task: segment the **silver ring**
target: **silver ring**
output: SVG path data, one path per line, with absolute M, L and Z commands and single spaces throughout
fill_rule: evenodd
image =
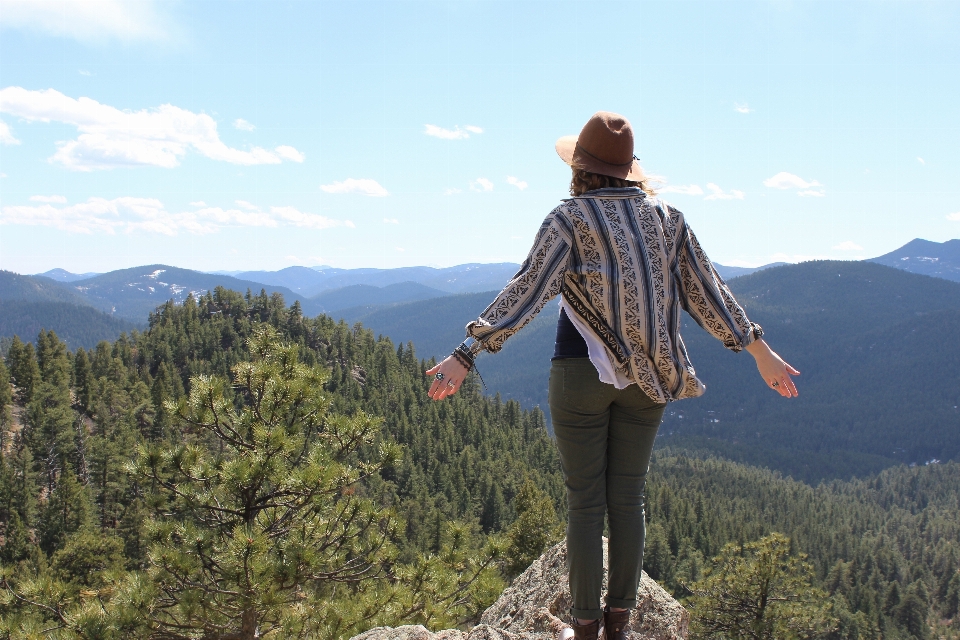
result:
M 778 381 L 774 381 L 771 383 L 774 388 L 779 387 L 779 383 Z
M 442 381 L 444 378 L 444 374 L 441 372 L 437 372 L 435 375 L 435 379 L 438 381 Z
M 449 388 L 453 388 L 455 385 L 454 381 L 451 380 L 450 382 L 449 380 L 446 386 Z

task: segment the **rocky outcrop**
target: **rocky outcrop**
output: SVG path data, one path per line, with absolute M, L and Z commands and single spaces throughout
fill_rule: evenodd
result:
M 494 604 L 485 611 L 479 624 L 467 632 L 455 629 L 431 632 L 419 624 L 394 628 L 384 627 L 372 629 L 351 640 L 554 640 L 562 629 L 568 625 L 571 602 L 567 575 L 565 542 L 561 542 L 547 551 L 516 579 Z M 653 580 L 643 573 L 637 596 L 638 604 L 631 614 L 628 630 L 634 640 L 663 640 L 686 639 L 688 635 L 689 613 Z M 607 547 L 604 539 L 604 566 L 607 567 Z

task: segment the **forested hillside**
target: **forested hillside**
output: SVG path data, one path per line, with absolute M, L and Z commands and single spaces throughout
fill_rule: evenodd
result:
M 558 462 L 541 413 L 485 396 L 473 377 L 453 399 L 436 404 L 426 397 L 425 366 L 410 344 L 398 345 L 363 328 L 323 318 L 308 319 L 277 296 L 251 296 L 219 289 L 210 295 L 158 308 L 146 331 L 73 353 L 52 333 L 42 332 L 33 344 L 13 343 L 1 379 L 0 502 L 4 596 L 0 601 L 0 627 L 12 638 L 55 628 L 62 637 L 147 637 L 149 627 L 168 630 L 206 616 L 225 630 L 243 621 L 230 596 L 205 590 L 209 580 L 253 580 L 247 607 L 266 628 L 294 630 L 307 637 L 348 637 L 360 629 L 382 623 L 423 622 L 436 628 L 474 617 L 555 535 L 564 504 Z M 657 454 L 651 473 L 647 570 L 682 598 L 726 542 L 746 542 L 776 530 L 791 537 L 795 551 L 809 553 L 819 585 L 831 593 L 829 615 L 837 638 L 918 638 L 956 633 L 960 556 L 958 467 L 954 464 L 892 469 L 875 478 L 813 487 L 730 462 L 696 459 L 673 450 Z M 277 529 L 268 516 L 236 526 L 210 514 L 247 494 L 234 490 L 272 468 L 252 462 L 284 452 L 294 466 L 274 477 L 294 496 L 302 473 L 330 490 L 309 509 L 284 516 L 304 523 L 297 537 L 340 541 L 322 569 L 316 556 L 292 565 L 282 559 L 298 548 L 289 528 Z M 278 398 L 282 428 L 257 398 Z M 299 396 L 320 412 L 307 423 Z M 309 443 L 317 453 L 304 459 L 295 454 Z M 285 583 L 282 575 L 305 575 L 300 583 Z M 232 378 L 232 386 L 204 376 Z M 256 558 L 254 572 L 242 558 Z
M 141 327 L 132 322 L 110 316 L 92 307 L 65 302 L 40 301 L 34 302 L 15 300 L 3 300 L 0 304 L 0 338 L 9 339 L 16 335 L 23 336 L 36 336 L 42 329 L 53 331 L 72 349 L 80 347 L 91 349 L 104 340 L 113 341 L 121 334 Z

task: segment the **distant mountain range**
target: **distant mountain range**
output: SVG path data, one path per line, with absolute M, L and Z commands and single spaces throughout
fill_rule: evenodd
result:
M 408 282 L 414 282 L 447 293 L 458 293 L 488 290 L 501 287 L 518 269 L 520 265 L 513 263 L 494 263 L 490 264 L 465 264 L 447 268 L 417 267 L 407 267 L 391 269 L 340 269 L 327 266 L 313 267 L 291 267 L 277 271 L 251 271 L 235 273 L 236 277 L 277 286 L 284 286 L 308 298 L 325 291 L 358 285 L 381 287 Z
M 915 273 L 957 281 L 960 281 L 960 239 L 949 240 L 942 243 L 933 242 L 921 239 L 915 239 L 898 249 L 870 261 Z
M 45 277 L 60 282 L 65 282 L 67 283 L 90 278 L 101 274 L 95 272 L 91 272 L 80 274 L 75 274 L 60 268 L 55 268 L 43 273 L 34 275 Z
M 149 265 L 100 274 L 92 273 L 75 274 L 58 268 L 31 277 L 7 273 L 0 279 L 0 300 L 59 302 L 92 307 L 112 317 L 128 321 L 134 326 L 143 326 L 150 312 L 168 300 L 180 303 L 189 294 L 199 295 L 218 286 L 242 292 L 249 291 L 283 295 L 288 302 L 299 301 L 304 313 L 309 316 L 321 313 L 358 319 L 369 314 L 382 313 L 390 305 L 441 298 L 445 296 L 499 290 L 520 267 L 514 263 L 466 264 L 448 268 L 414 267 L 391 269 L 342 269 L 330 267 L 291 267 L 277 271 L 251 271 L 206 273 L 164 265 Z M 903 247 L 874 261 L 910 271 L 960 281 L 960 240 L 937 243 L 915 239 Z M 715 264 L 721 276 L 729 280 L 785 264 L 775 263 L 755 268 L 737 267 Z M 26 320 L 25 309 L 19 309 L 18 318 Z

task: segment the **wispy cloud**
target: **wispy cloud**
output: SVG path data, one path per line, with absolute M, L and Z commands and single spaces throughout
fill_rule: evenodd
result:
M 79 69 L 77 74 L 88 77 L 92 76 L 92 74 L 89 70 Z
M 251 123 L 241 118 L 237 118 L 233 123 L 233 125 L 236 129 L 246 131 L 254 131 L 256 127 Z
M 444 195 L 448 195 L 446 196 L 457 194 L 462 192 L 461 189 L 455 188 L 448 188 L 444 190 Z
M 693 184 L 689 185 L 670 185 L 657 189 L 661 193 L 670 193 L 688 195 L 701 195 L 704 193 L 702 188 L 698 185 Z
M 184 232 L 200 234 L 216 232 L 225 227 L 273 227 L 290 226 L 314 229 L 323 229 L 335 227 L 355 227 L 350 220 L 336 220 L 301 211 L 293 207 L 273 206 L 263 208 L 242 201 L 242 208 L 203 207 L 183 212 L 168 211 L 160 200 L 149 198 L 123 197 L 110 200 L 93 197 L 83 203 L 66 206 L 55 206 L 59 201 L 32 206 L 6 206 L 0 209 L 0 224 L 43 226 L 81 234 L 132 232 L 156 233 L 171 236 Z
M 916 159 L 920 164 L 925 166 L 926 165 L 926 161 L 921 157 L 918 156 Z
M 0 144 L 14 144 L 12 145 L 20 144 L 20 141 L 14 137 L 8 125 L 4 122 L 0 120 Z
M 960 221 L 960 211 L 952 213 L 946 215 L 946 219 L 953 221 Z
M 809 182 L 794 174 L 786 172 L 781 172 L 763 181 L 763 184 L 768 187 L 780 189 L 805 189 L 822 186 L 815 180 Z
M 320 186 L 321 190 L 327 193 L 338 194 L 360 194 L 373 197 L 384 197 L 389 195 L 389 192 L 377 182 L 371 179 L 356 179 L 350 178 L 343 181 L 336 182 L 329 184 Z
M 488 178 L 480 177 L 470 183 L 471 189 L 475 191 L 488 192 L 494 190 L 494 184 Z
M 804 197 L 821 197 L 825 195 L 822 184 L 815 180 L 808 181 L 794 174 L 786 172 L 781 172 L 763 181 L 764 186 L 784 190 L 797 189 L 797 195 Z
M 744 192 L 740 190 L 732 189 L 728 192 L 726 192 L 719 186 L 713 183 L 708 183 L 705 187 L 710 191 L 710 195 L 706 196 L 703 200 L 740 200 L 744 199 Z
M 73 99 L 53 89 L 39 91 L 27 90 L 20 87 L 8 87 L 0 90 L 0 111 L 32 122 L 58 122 L 76 126 L 80 134 L 77 139 L 58 143 L 58 150 L 49 160 L 71 169 L 83 171 L 134 166 L 176 167 L 190 149 L 210 159 L 241 165 L 278 164 L 284 159 L 295 159 L 290 147 L 279 147 L 274 152 L 257 146 L 247 150 L 231 148 L 219 139 L 216 120 L 206 114 L 197 114 L 169 104 L 162 105 L 152 110 L 124 111 L 85 97 Z
M 395 224 L 395 225 L 399 224 L 399 220 L 395 218 L 385 218 L 384 217 L 383 222 L 389 224 Z
M 509 176 L 506 178 L 506 182 L 516 187 L 521 191 L 527 188 L 528 184 L 526 181 L 522 181 L 517 178 L 513 176 Z
M 753 112 L 754 110 L 749 107 L 747 103 L 734 103 L 734 110 L 739 113 L 744 114 L 748 114 Z
M 863 247 L 850 240 L 847 240 L 831 248 L 836 250 L 845 251 L 863 251 Z
M 113 39 L 122 41 L 159 40 L 169 37 L 164 16 L 156 10 L 157 3 L 152 0 L 141 0 L 137 2 L 126 0 L 64 0 L 58 1 L 18 0 L 3 0 L 0 4 L 0 26 L 41 32 L 49 35 L 72 38 L 82 42 L 97 42 Z
M 430 136 L 442 139 L 450 140 L 465 139 L 469 138 L 471 133 L 475 134 L 479 134 L 483 133 L 483 129 L 477 126 L 472 125 L 468 125 L 461 129 L 458 125 L 453 129 L 447 129 L 431 124 L 426 124 L 424 134 Z
M 275 148 L 275 152 L 283 159 L 299 163 L 305 162 L 305 154 L 290 146 L 282 145 Z
M 50 203 L 54 203 L 65 204 L 67 201 L 66 197 L 58 195 L 45 196 L 41 195 L 34 195 L 28 199 L 33 202 Z

